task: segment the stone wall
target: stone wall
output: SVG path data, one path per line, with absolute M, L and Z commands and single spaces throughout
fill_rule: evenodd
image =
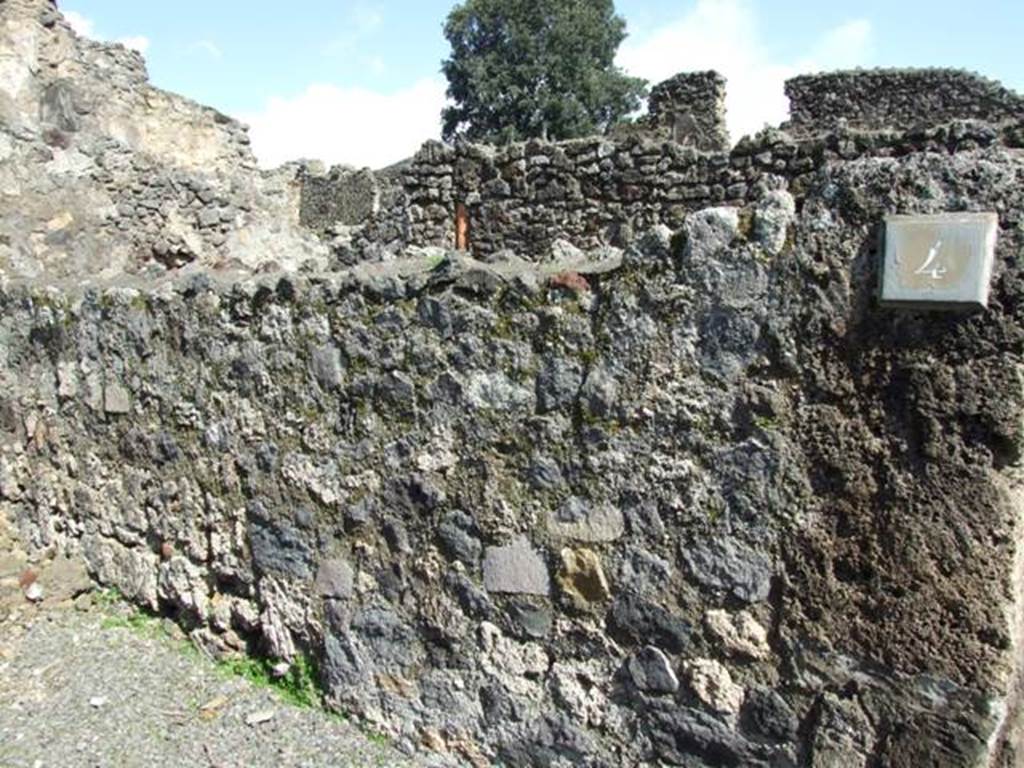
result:
M 49 0 L 3 0 L 0 4 L 0 280 L 77 281 L 131 274 L 157 275 L 184 269 L 217 268 L 243 271 L 327 264 L 327 247 L 299 225 L 300 182 L 295 168 L 265 174 L 257 171 L 245 127 L 214 110 L 149 86 L 142 56 L 117 44 L 103 44 L 77 36 Z
M 563 240 L 586 250 L 604 245 L 629 246 L 636 234 L 660 223 L 676 230 L 690 212 L 716 205 L 741 205 L 780 185 L 805 185 L 821 170 L 837 160 L 866 156 L 887 157 L 919 152 L 949 153 L 995 145 L 1024 146 L 1021 122 L 1000 128 L 978 121 L 955 121 L 916 131 L 836 131 L 811 138 L 798 138 L 776 129 L 742 140 L 730 152 L 704 152 L 673 142 L 634 136 L 617 140 L 599 137 L 563 142 L 532 141 L 499 147 L 458 144 L 452 148 L 433 141 L 426 144 L 400 176 L 400 194 L 367 221 L 360 247 L 388 244 L 399 249 L 406 245 L 449 247 L 453 241 L 456 203 L 465 203 L 470 216 L 472 252 L 483 259 L 506 249 L 536 261 L 547 258 L 555 241 Z
M 69 141 L 68 135 L 83 132 L 111 137 L 132 150 L 148 154 L 160 162 L 194 170 L 256 168 L 246 130 L 239 122 L 188 99 L 151 87 L 142 55 L 117 44 L 104 44 L 76 36 L 51 0 L 3 0 L 0 4 L 0 92 L 0 120 L 17 129 L 44 132 L 52 142 Z
M 345 167 L 334 167 L 327 171 L 305 167 L 300 177 L 301 194 L 299 215 L 301 224 L 317 232 L 326 233 L 333 227 L 343 227 L 359 225 L 375 214 L 380 208 L 380 191 L 376 175 L 368 169 L 359 170 Z
M 698 149 L 714 151 L 728 151 L 730 144 L 726 122 L 726 80 L 719 73 L 712 71 L 693 73 L 682 73 L 656 85 L 651 92 L 648 104 L 648 113 L 641 122 L 655 136 Z
M 996 82 L 965 71 L 946 69 L 880 69 L 835 72 L 797 77 L 787 82 L 786 93 L 790 101 L 791 118 L 786 128 L 796 134 L 813 134 L 826 133 L 842 125 L 861 130 L 906 129 L 919 125 L 934 125 L 958 119 L 975 119 L 993 123 L 1024 120 L 1024 98 Z
M 97 580 L 176 618 L 212 653 L 247 648 L 287 659 L 306 652 L 317 661 L 331 702 L 399 739 L 483 765 L 923 766 L 1015 765 L 1015 665 L 1020 655 L 1016 570 L 1020 558 L 1021 314 L 1024 167 L 1019 151 L 992 147 L 834 160 L 797 185 L 762 190 L 752 203 L 690 212 L 675 231 L 656 225 L 626 249 L 538 265 L 510 258 L 490 265 L 457 256 L 417 256 L 321 276 L 275 276 L 225 284 L 205 278 L 69 294 L 37 287 L 0 292 L 0 507 L 34 548 L 82 553 Z M 965 205 L 1001 216 L 991 310 L 970 316 L 883 312 L 875 305 L 877 224 L 887 211 L 951 211 Z
M 1022 495 L 1024 132 L 1008 97 L 980 97 L 906 127 L 825 120 L 856 101 L 845 75 L 827 86 L 833 106 L 794 114 L 805 130 L 768 130 L 724 152 L 639 136 L 491 147 L 429 143 L 409 162 L 375 175 L 292 164 L 266 176 L 251 170 L 239 128 L 164 94 L 145 97 L 214 124 L 209 169 L 191 167 L 159 134 L 175 117 L 162 114 L 152 131 L 120 136 L 114 114 L 134 114 L 142 69 L 133 53 L 76 39 L 47 0 L 0 0 L 0 411 L 0 511 L 38 558 L 61 552 L 84 558 L 94 579 L 179 622 L 211 654 L 254 652 L 289 661 L 303 654 L 316 663 L 329 703 L 417 748 L 475 765 L 1011 768 L 1020 764 L 1024 631 Z M 877 306 L 879 224 L 886 213 L 996 211 L 1000 232 L 990 308 L 970 315 L 884 311 Z M 89 112 L 99 88 L 89 57 L 108 56 L 120 106 Z M 449 252 L 458 205 L 468 208 L 472 255 Z M 327 235 L 341 269 L 326 272 L 326 249 L 299 221 Z M 890 98 L 887 120 L 920 102 Z
M 558 240 L 586 250 L 604 245 L 627 246 L 635 234 L 659 223 L 676 229 L 690 212 L 714 205 L 742 205 L 779 184 L 803 185 L 824 167 L 838 159 L 867 156 L 888 157 L 917 152 L 954 152 L 996 145 L 1024 147 L 1024 100 L 995 83 L 954 70 L 881 70 L 800 77 L 786 84 L 793 106 L 792 120 L 780 129 L 767 129 L 729 149 L 724 126 L 724 80 L 715 72 L 681 74 L 654 88 L 649 114 L 637 126 L 608 136 L 558 142 L 531 141 L 499 147 L 429 142 L 389 181 L 390 196 L 363 220 L 364 231 L 345 241 L 344 263 L 378 259 L 382 248 L 392 254 L 407 246 L 452 247 L 457 205 L 464 204 L 469 214 L 471 251 L 485 260 L 506 249 L 533 260 L 544 260 Z M 317 182 L 315 194 L 358 199 L 366 182 L 343 173 Z M 683 111 L 694 118 L 689 130 L 673 132 Z M 320 188 L 336 186 L 330 194 Z

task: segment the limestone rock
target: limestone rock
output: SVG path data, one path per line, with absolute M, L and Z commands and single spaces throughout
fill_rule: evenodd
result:
M 668 259 L 671 254 L 673 232 L 666 224 L 657 224 L 642 234 L 639 240 L 640 249 L 644 254 L 657 259 Z
M 623 535 L 625 528 L 624 518 L 620 508 L 604 503 L 593 504 L 579 497 L 571 497 L 553 513 L 548 527 L 554 535 L 587 543 L 599 543 L 615 541 Z
M 508 377 L 500 372 L 474 374 L 466 386 L 466 395 L 468 403 L 474 408 L 484 410 L 509 411 L 532 408 L 535 401 L 535 395 L 529 390 L 510 381 Z
M 718 662 L 710 659 L 697 659 L 686 664 L 685 669 L 691 690 L 707 707 L 716 712 L 732 715 L 738 714 L 744 699 L 744 689 L 733 681 L 728 669 Z
M 551 658 L 544 645 L 534 642 L 519 642 L 504 635 L 497 626 L 486 621 L 481 623 L 479 630 L 479 646 L 485 657 L 484 670 L 502 680 L 506 688 L 518 695 L 529 697 L 535 697 L 539 691 L 540 681 L 549 670 L 551 665 Z
M 209 613 L 208 587 L 203 578 L 204 572 L 185 557 L 175 556 L 159 565 L 157 580 L 158 597 L 167 604 L 175 605 L 201 620 L 205 620 Z
M 45 591 L 42 585 L 37 582 L 33 582 L 24 589 L 24 598 L 30 602 L 37 603 L 42 602 L 45 595 Z
M 67 363 L 63 363 L 58 366 L 57 372 L 58 380 L 58 395 L 63 400 L 70 400 L 77 396 L 78 392 L 78 381 L 76 372 L 73 365 Z
M 316 590 L 321 597 L 337 599 L 344 599 L 352 596 L 354 588 L 354 573 L 352 568 L 346 560 L 339 558 L 331 558 L 322 562 L 318 569 L 315 581 Z
M 723 610 L 713 610 L 705 613 L 705 625 L 716 640 L 722 644 L 727 653 L 731 655 L 759 660 L 767 658 L 770 653 L 766 631 L 749 612 L 743 611 L 733 614 Z
M 574 265 L 585 260 L 585 255 L 582 250 L 571 243 L 563 239 L 557 239 L 550 245 L 550 261 L 566 266 Z
M 695 212 L 688 217 L 683 230 L 686 237 L 686 260 L 698 262 L 712 258 L 718 252 L 730 245 L 739 235 L 739 210 L 731 207 L 716 207 Z
M 83 540 L 83 554 L 90 571 L 100 583 L 118 589 L 122 594 L 152 610 L 156 609 L 158 605 L 157 572 L 158 558 L 154 554 L 134 548 L 126 547 L 115 541 L 98 536 L 90 536 Z
M 549 685 L 553 694 L 558 700 L 562 701 L 567 712 L 574 721 L 592 728 L 600 728 L 615 716 L 600 682 L 608 675 L 603 658 L 598 660 L 559 662 L 553 663 L 549 673 Z
M 122 415 L 130 413 L 131 409 L 131 397 L 127 390 L 119 384 L 115 383 L 108 383 L 104 388 L 104 410 L 107 414 L 114 415 Z
M 590 415 L 597 418 L 607 418 L 611 416 L 619 397 L 618 383 L 613 374 L 607 367 L 601 366 L 591 371 L 581 387 L 580 396 L 582 404 Z
M 330 390 L 341 385 L 343 371 L 341 353 L 334 345 L 324 345 L 315 350 L 312 357 L 311 364 L 314 377 L 324 389 Z
M 769 254 L 776 256 L 781 253 L 786 243 L 790 228 L 796 215 L 795 201 L 789 192 L 778 190 L 767 193 L 757 205 L 754 222 L 754 235 L 757 240 Z

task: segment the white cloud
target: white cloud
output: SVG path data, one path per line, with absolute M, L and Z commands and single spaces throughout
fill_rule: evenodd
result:
M 142 35 L 137 35 L 117 39 L 116 41 L 124 46 L 141 54 L 145 54 L 150 46 L 150 39 Z
M 192 53 L 197 52 L 203 52 L 211 58 L 218 60 L 223 59 L 223 52 L 219 46 L 211 40 L 205 39 L 192 43 L 188 48 L 188 52 Z
M 65 19 L 77 34 L 84 37 L 94 37 L 95 23 L 90 19 L 75 11 L 68 11 L 63 11 L 63 15 Z
M 653 84 L 680 72 L 715 69 L 727 78 L 727 120 L 733 141 L 759 130 L 766 124 L 777 125 L 788 118 L 788 102 L 783 91 L 783 81 L 798 74 L 825 69 L 846 68 L 865 63 L 870 55 L 872 29 L 868 20 L 857 19 L 830 30 L 804 52 L 785 61 L 773 56 L 763 41 L 758 27 L 756 14 L 750 0 L 698 0 L 694 8 L 676 21 L 663 26 L 652 34 L 636 39 L 629 38 L 620 49 L 617 63 L 631 74 L 647 78 Z
M 439 137 L 440 114 L 445 102 L 445 83 L 440 78 L 427 78 L 394 93 L 386 94 L 356 87 L 341 87 L 329 84 L 314 84 L 293 98 L 271 98 L 261 112 L 242 116 L 250 126 L 254 151 L 264 167 L 272 167 L 298 158 L 318 159 L 330 164 L 345 164 L 361 167 L 380 168 L 411 156 L 426 139 Z

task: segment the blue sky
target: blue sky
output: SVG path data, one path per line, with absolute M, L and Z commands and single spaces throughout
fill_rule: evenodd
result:
M 296 0 L 288 4 L 234 0 L 176 0 L 172 3 L 131 0 L 58 0 L 77 29 L 97 39 L 121 40 L 144 51 L 153 82 L 243 119 L 251 125 L 255 149 L 264 165 L 304 157 L 376 168 L 409 156 L 424 140 L 437 136 L 445 85 L 438 68 L 448 49 L 441 28 L 454 0 L 400 2 L 377 0 Z M 952 66 L 970 68 L 1024 93 L 1024 3 L 1007 1 L 897 0 L 823 4 L 797 0 L 617 0 L 617 11 L 625 17 L 630 35 L 618 54 L 620 66 L 653 82 L 684 70 L 717 68 L 729 77 L 729 119 L 733 138 L 786 118 L 782 81 L 800 72 L 859 66 Z

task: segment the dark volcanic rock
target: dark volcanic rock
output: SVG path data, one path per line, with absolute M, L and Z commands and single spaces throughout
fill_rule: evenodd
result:
M 766 600 L 769 595 L 773 570 L 771 562 L 766 555 L 738 542 L 726 539 L 719 539 L 708 542 L 699 542 L 691 547 L 684 545 L 682 549 L 682 558 L 694 579 L 704 587 L 724 591 L 745 602 L 757 602 Z

